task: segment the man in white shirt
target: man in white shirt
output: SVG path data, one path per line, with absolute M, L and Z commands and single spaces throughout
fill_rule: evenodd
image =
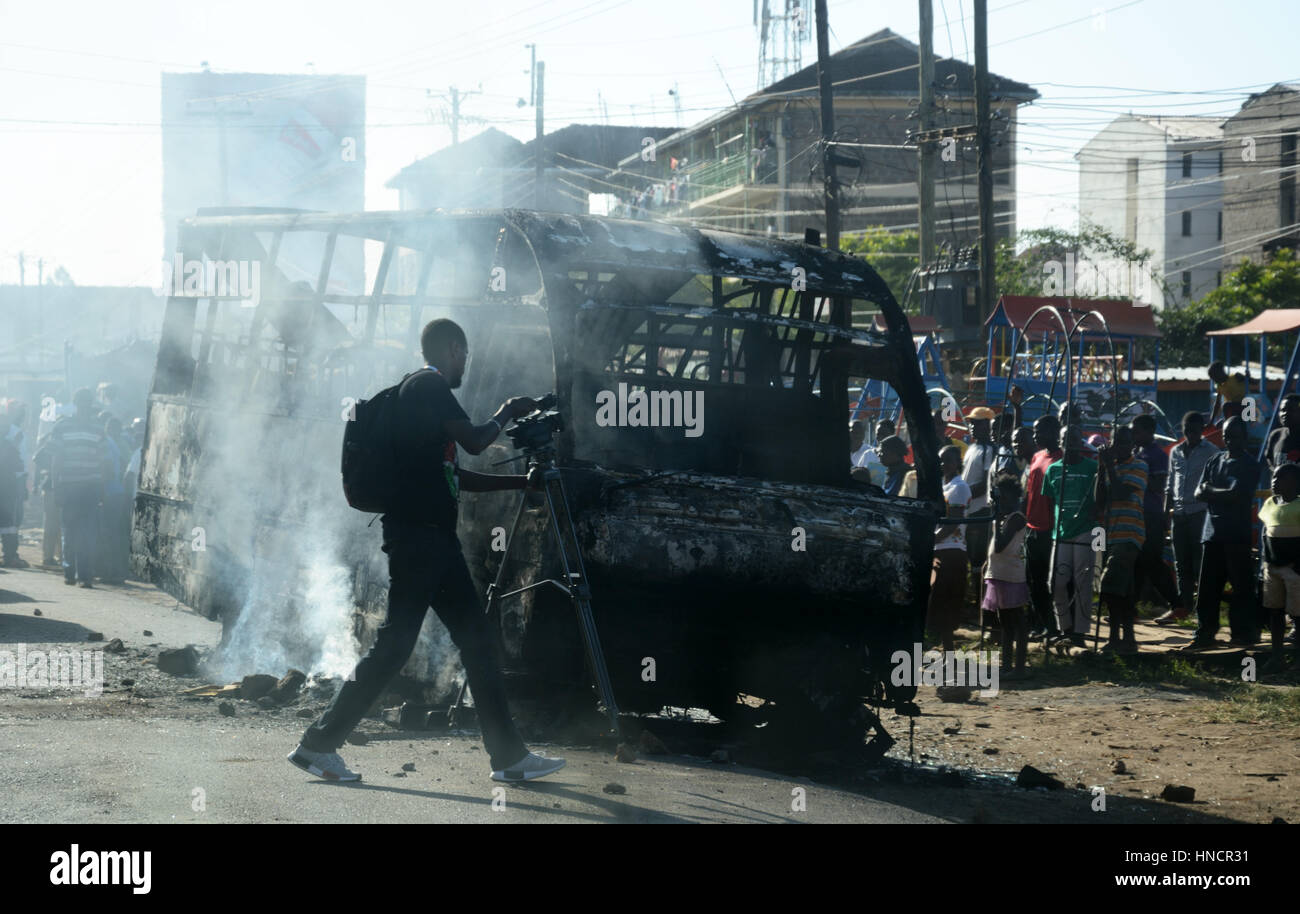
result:
M 927 616 L 927 631 L 941 642 L 945 651 L 955 650 L 955 629 L 965 599 L 969 566 L 967 556 L 967 533 L 964 524 L 939 524 L 935 531 L 934 562 Z M 940 449 L 940 459 L 944 480 L 943 491 L 947 509 L 946 518 L 963 518 L 972 499 L 970 488 L 960 474 L 962 463 L 960 449 L 951 445 Z
M 968 415 L 973 439 L 964 456 L 961 475 L 969 487 L 971 495 L 967 515 L 988 514 L 989 498 L 988 483 L 989 475 L 996 458 L 996 450 L 991 433 L 991 423 L 996 414 L 989 407 L 977 407 Z M 971 566 L 973 571 L 980 572 L 987 555 L 990 524 L 970 524 L 966 537 L 970 546 Z

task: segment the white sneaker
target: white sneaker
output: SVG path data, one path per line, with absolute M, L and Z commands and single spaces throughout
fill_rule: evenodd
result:
M 292 764 L 309 773 L 327 780 L 343 782 L 355 782 L 361 780 L 361 776 L 347 768 L 341 757 L 335 752 L 325 753 L 312 751 L 300 745 L 286 757 Z
M 502 770 L 494 770 L 490 776 L 494 781 L 515 782 L 536 779 L 553 773 L 564 767 L 567 762 L 562 758 L 550 758 L 530 752 L 518 762 Z

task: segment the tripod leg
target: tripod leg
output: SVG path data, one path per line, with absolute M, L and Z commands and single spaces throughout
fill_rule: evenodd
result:
M 493 583 L 488 588 L 485 610 L 485 614 L 490 616 L 495 606 L 515 539 L 515 535 L 527 504 L 527 495 L 520 500 L 501 561 Z M 468 688 L 468 676 L 466 676 L 460 687 L 457 698 L 448 711 L 448 727 L 455 727 L 458 714 L 463 705 Z
M 614 732 L 619 735 L 618 710 L 591 608 L 589 587 L 578 541 L 560 471 L 552 466 L 545 474 L 547 501 L 553 528 L 559 547 L 564 581 L 573 600 L 591 672 Z M 562 524 L 559 515 L 562 506 L 564 519 Z

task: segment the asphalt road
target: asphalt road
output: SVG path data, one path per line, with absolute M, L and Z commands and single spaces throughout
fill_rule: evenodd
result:
M 628 764 L 616 762 L 607 750 L 556 745 L 533 747 L 569 759 L 568 767 L 550 778 L 523 785 L 501 785 L 490 781 L 487 760 L 477 738 L 466 735 L 411 734 L 365 725 L 373 735 L 367 745 L 344 747 L 344 759 L 365 778 L 359 785 L 319 782 L 285 761 L 305 723 L 288 711 L 241 712 L 235 717 L 220 717 L 213 703 L 143 700 L 110 679 L 102 696 L 0 687 L 0 822 L 355 822 L 359 823 L 686 822 L 905 823 L 945 821 L 904 806 L 768 772 L 680 756 L 658 756 Z M 86 634 L 95 630 L 137 649 L 217 643 L 220 629 L 156 591 L 139 585 L 91 590 L 64 586 L 59 574 L 33 569 L 0 574 L 0 650 L 35 644 L 64 643 L 87 649 Z

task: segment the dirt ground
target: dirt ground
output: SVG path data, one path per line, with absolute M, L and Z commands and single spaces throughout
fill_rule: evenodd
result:
M 1170 652 L 1190 639 L 1190 629 L 1140 625 L 1141 657 L 1121 659 L 1088 655 L 1069 657 L 1030 652 L 1031 679 L 1001 683 L 998 695 L 957 704 L 940 702 L 934 688 L 923 686 L 916 700 L 921 712 L 909 737 L 909 720 L 886 712 L 884 724 L 897 741 L 882 763 L 868 767 L 846 756 L 815 757 L 777 768 L 783 773 L 954 822 L 1241 822 L 1300 821 L 1300 661 L 1291 657 L 1292 672 L 1259 675 L 1259 682 L 1242 682 L 1242 652 L 1225 649 L 1206 656 Z M 122 717 L 221 722 L 220 699 L 188 697 L 181 693 L 211 680 L 201 675 L 175 678 L 156 669 L 158 649 L 180 646 L 110 622 L 102 625 L 106 641 L 121 634 L 128 643 L 124 652 L 105 655 L 105 701 L 18 692 L 10 710 L 47 716 L 100 719 Z M 721 728 L 693 725 L 662 730 L 669 764 L 705 765 L 716 748 L 726 749 L 730 763 L 770 769 L 776 768 Z M 322 711 L 332 689 L 312 685 L 287 706 L 267 708 L 233 697 L 230 701 L 238 718 L 293 732 Z M 11 641 L 26 641 L 32 649 L 50 640 L 48 626 L 82 617 L 53 603 L 34 604 L 18 593 L 5 590 Z M 174 600 L 146 585 L 132 583 L 123 588 L 104 588 L 88 607 L 119 596 L 148 603 L 169 618 L 189 615 Z M 522 707 L 517 710 L 526 737 L 613 753 L 577 732 L 563 734 Z M 1062 789 L 1015 787 L 1016 774 L 1027 764 L 1060 780 Z M 1160 799 L 1166 785 L 1192 787 L 1196 795 L 1190 804 Z M 394 731 L 381 717 L 364 720 L 360 731 L 381 739 Z M 51 597 L 93 599 L 84 592 L 53 587 Z M 966 646 L 974 646 L 979 632 L 965 630 Z M 1095 787 L 1104 789 L 1105 810 L 1101 806 Z M 18 585 L 17 575 L 0 585 Z M 44 604 L 45 619 L 33 615 Z
M 1300 820 L 1300 700 L 1297 672 L 1258 675 L 1258 682 L 1242 682 L 1242 657 L 1254 655 L 1260 668 L 1267 657 L 1262 644 L 1258 652 L 1223 649 L 1206 656 L 1178 654 L 1176 648 L 1190 639 L 1191 627 L 1169 629 L 1140 624 L 1137 634 L 1144 653 L 1136 658 L 1114 659 L 1093 654 L 1064 657 L 1034 649 L 1030 655 L 1031 678 L 1021 682 L 1002 682 L 998 695 L 957 704 L 940 702 L 933 687 L 922 687 L 917 702 L 922 709 L 909 747 L 907 723 L 895 717 L 889 728 L 899 741 L 888 756 L 929 767 L 952 768 L 1012 779 L 1025 764 L 1052 774 L 1092 805 L 1096 786 L 1104 789 L 1109 806 L 1116 798 L 1151 801 L 1238 822 L 1271 822 L 1276 816 L 1292 822 Z M 1191 804 L 1173 804 L 1158 798 L 1166 785 L 1194 787 L 1196 797 Z

